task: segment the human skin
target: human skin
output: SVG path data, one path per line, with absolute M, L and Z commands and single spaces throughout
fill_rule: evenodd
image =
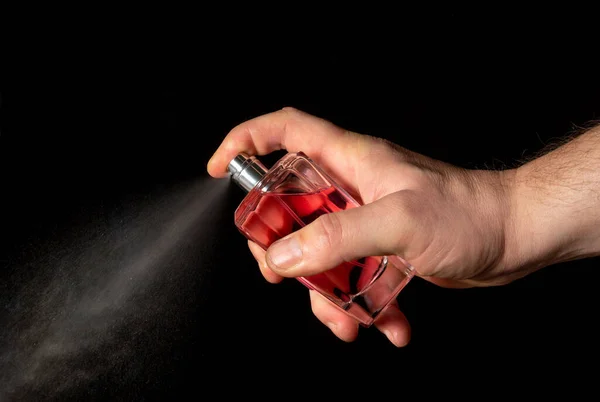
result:
M 226 177 L 227 164 L 240 152 L 256 155 L 264 155 L 282 149 L 292 152 L 304 152 L 335 177 L 337 181 L 364 205 L 357 208 L 324 215 L 305 227 L 272 244 L 266 251 L 250 241 L 249 247 L 267 281 L 277 283 L 286 278 L 311 275 L 333 268 L 343 262 L 371 255 L 399 255 L 415 267 L 417 276 L 443 287 L 480 287 L 504 285 L 542 268 L 560 262 L 600 255 L 600 128 L 591 128 L 516 168 L 500 170 L 465 169 L 411 151 L 383 139 L 343 129 L 333 123 L 293 108 L 285 108 L 239 124 L 228 133 L 208 163 L 207 170 L 212 177 Z M 314 291 L 310 291 L 311 306 L 315 316 L 343 341 L 351 342 L 358 336 L 359 326 L 355 320 L 335 307 Z M 374 324 L 395 346 L 402 347 L 410 342 L 410 324 L 394 301 L 382 313 Z

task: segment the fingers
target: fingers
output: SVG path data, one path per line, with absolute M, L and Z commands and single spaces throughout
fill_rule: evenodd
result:
M 398 254 L 408 245 L 415 229 L 410 219 L 401 211 L 401 207 L 391 205 L 397 197 L 386 197 L 369 204 L 339 212 L 322 215 L 312 223 L 274 243 L 267 249 L 266 262 L 271 269 L 280 275 L 287 277 L 308 276 L 320 273 L 346 262 L 370 256 Z
M 309 290 L 312 311 L 320 322 L 327 326 L 338 338 L 346 342 L 352 342 L 357 338 L 359 331 L 359 326 L 356 321 L 338 308 L 329 302 L 322 296 L 313 290 Z M 404 315 L 399 309 L 397 303 L 394 301 L 383 311 L 375 323 L 375 327 L 385 335 L 391 343 L 398 347 L 402 347 L 409 343 L 410 337 L 410 326 Z M 259 246 L 253 242 L 249 241 L 248 246 L 255 259 L 257 260 L 261 272 L 267 281 L 271 283 L 278 283 L 282 281 L 283 277 L 273 272 L 264 262 L 265 251 Z
M 276 284 L 282 281 L 283 277 L 277 274 L 270 269 L 267 265 L 265 261 L 265 251 L 258 245 L 252 241 L 248 241 L 248 246 L 252 254 L 258 263 L 260 271 L 264 277 L 268 282 Z
M 337 337 L 346 342 L 352 342 L 357 338 L 359 329 L 358 323 L 351 317 L 336 307 L 314 290 L 309 290 L 312 310 L 315 316 L 334 333 Z
M 346 342 L 352 342 L 357 338 L 359 331 L 359 326 L 356 321 L 338 308 L 329 302 L 322 296 L 313 290 L 309 290 L 311 305 L 313 314 L 325 325 L 340 339 Z M 380 331 L 386 336 L 391 343 L 398 347 L 402 347 L 409 343 L 410 337 L 410 326 L 404 315 L 399 309 L 397 303 L 394 301 L 382 312 L 374 325 Z M 262 248 L 252 241 L 248 241 L 248 246 L 251 252 L 258 263 L 261 272 L 267 281 L 271 283 L 279 283 L 285 278 L 273 272 L 264 262 L 265 252 Z
M 371 141 L 369 137 L 346 131 L 332 123 L 292 108 L 285 108 L 279 111 L 260 116 L 242 123 L 231 130 L 208 162 L 207 169 L 210 175 L 214 177 L 225 177 L 227 173 L 227 165 L 238 153 L 243 152 L 253 155 L 264 155 L 284 148 L 290 152 L 302 151 L 320 164 L 334 176 L 345 177 L 354 173 L 355 165 L 353 158 L 362 152 L 370 150 L 365 144 Z
M 357 322 L 328 301 L 314 290 L 310 290 L 310 296 L 312 311 L 319 320 L 330 329 L 335 336 L 346 342 L 352 342 L 358 337 L 359 329 L 360 328 Z M 399 309 L 395 300 L 383 311 L 375 323 L 375 327 L 385 335 L 391 343 L 398 347 L 405 347 L 409 342 L 411 333 L 409 324 L 405 316 Z
M 389 341 L 397 347 L 404 347 L 410 342 L 411 331 L 409 323 L 404 314 L 400 310 L 395 300 L 387 306 L 381 313 L 374 325 L 389 339 Z
M 275 112 L 263 115 L 244 122 L 235 127 L 230 131 L 217 149 L 209 162 L 207 167 L 210 174 L 216 177 L 224 177 L 228 163 L 240 152 L 244 152 L 254 155 L 264 155 L 281 149 L 285 149 L 291 152 L 302 151 L 310 155 L 314 158 L 320 157 L 326 145 L 337 145 L 342 140 L 344 131 L 331 123 L 311 115 L 290 108 L 286 108 Z

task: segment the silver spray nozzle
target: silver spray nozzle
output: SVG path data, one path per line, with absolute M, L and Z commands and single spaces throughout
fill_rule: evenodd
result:
M 240 153 L 229 163 L 227 169 L 231 176 L 231 179 L 247 192 L 253 189 L 267 172 L 267 168 L 254 156 L 250 156 L 244 153 Z

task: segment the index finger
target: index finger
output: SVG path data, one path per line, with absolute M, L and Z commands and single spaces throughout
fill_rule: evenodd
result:
M 293 108 L 284 108 L 278 111 L 260 116 L 242 123 L 231 130 L 224 139 L 209 161 L 207 167 L 208 172 L 211 176 L 219 178 L 227 176 L 227 165 L 237 154 L 244 152 L 253 155 L 263 155 L 283 149 L 289 152 L 303 152 L 318 163 L 323 165 L 334 175 L 342 177 L 354 174 L 354 164 L 348 162 L 359 150 L 357 145 L 360 140 L 359 135 L 343 129 L 326 120 L 316 117 Z

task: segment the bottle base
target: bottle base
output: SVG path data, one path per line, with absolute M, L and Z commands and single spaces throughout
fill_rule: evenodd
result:
M 374 324 L 382 311 L 397 297 L 402 290 L 410 281 L 414 275 L 414 268 L 400 258 L 395 256 L 388 256 L 387 266 L 382 271 L 376 280 L 373 281 L 371 285 L 362 292 L 355 295 L 348 301 L 343 301 L 336 297 L 320 292 L 328 301 L 358 321 L 361 326 L 367 328 Z M 308 288 L 313 289 L 309 282 L 301 278 L 297 278 Z

